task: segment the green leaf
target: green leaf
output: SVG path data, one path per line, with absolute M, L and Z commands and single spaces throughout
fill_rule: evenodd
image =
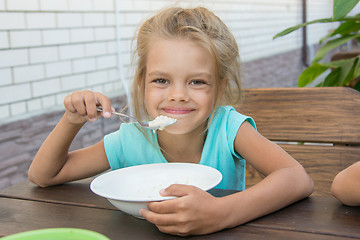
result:
M 348 35 L 332 40 L 329 41 L 322 46 L 317 52 L 312 61 L 312 63 L 315 63 L 319 61 L 331 50 L 345 43 L 354 38 L 359 38 L 360 36 L 360 34 L 355 34 L 357 35 Z
M 320 85 L 323 87 L 336 86 L 340 86 L 340 76 L 341 68 L 337 68 L 331 72 L 330 73 Z
M 360 91 L 360 81 L 356 83 L 354 87 L 354 89 L 357 89 L 355 90 Z
M 322 44 L 325 40 L 334 36 L 338 34 L 343 35 L 341 36 L 347 35 L 353 33 L 358 33 L 360 29 L 360 24 L 356 21 L 352 20 L 348 20 L 344 22 L 341 25 L 331 33 L 320 39 L 320 44 Z
M 310 66 L 302 72 L 303 73 L 299 76 L 298 87 L 303 87 L 311 83 L 312 82 L 320 75 L 329 68 L 320 64 L 317 63 Z
M 340 86 L 346 86 L 349 84 L 350 80 L 354 78 L 354 72 L 356 67 L 358 63 L 358 58 L 355 58 L 355 59 L 347 64 L 345 64 L 341 67 L 340 82 Z
M 330 18 L 325 18 L 327 19 L 320 19 L 304 23 L 300 24 L 297 25 L 286 29 L 279 33 L 274 36 L 273 39 L 275 39 L 282 36 L 286 35 L 300 28 L 310 24 L 319 23 L 333 22 L 334 21 Z
M 336 20 L 337 20 L 344 17 L 358 4 L 360 0 L 334 0 L 333 11 L 333 19 Z
M 346 76 L 342 81 L 341 86 L 348 86 L 351 80 L 355 78 L 355 74 L 354 74 L 357 67 L 358 67 L 359 60 L 358 56 L 357 58 L 355 58 L 352 65 L 350 66 L 345 66 L 350 69 L 349 70 Z
M 343 21 L 348 21 L 346 20 L 353 21 L 360 21 L 360 15 L 356 15 L 356 16 L 345 17 L 340 19 L 334 20 L 332 18 L 328 18 L 315 20 L 297 25 L 286 29 L 279 33 L 274 36 L 273 39 L 286 35 L 300 28 L 311 24 L 318 23 L 325 23 Z

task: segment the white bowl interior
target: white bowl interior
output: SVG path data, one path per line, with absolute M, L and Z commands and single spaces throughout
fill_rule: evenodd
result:
M 139 218 L 138 209 L 146 207 L 146 202 L 153 201 L 160 201 L 173 198 L 175 197 L 164 197 L 160 196 L 159 191 L 173 184 L 182 184 L 193 185 L 205 191 L 209 190 L 219 184 L 222 178 L 221 173 L 215 169 L 204 165 L 187 163 L 159 163 L 157 164 L 150 164 L 134 166 L 111 171 L 103 174 L 95 178 L 90 185 L 91 190 L 96 194 L 106 198 L 116 207 L 123 211 L 133 215 Z

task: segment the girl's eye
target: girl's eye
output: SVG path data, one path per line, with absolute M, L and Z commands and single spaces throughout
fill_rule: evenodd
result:
M 165 79 L 160 78 L 158 79 L 153 80 L 154 83 L 163 84 L 167 84 L 169 81 Z
M 195 85 L 199 86 L 203 85 L 207 85 L 207 82 L 206 82 L 202 80 L 192 80 L 190 83 L 190 85 Z

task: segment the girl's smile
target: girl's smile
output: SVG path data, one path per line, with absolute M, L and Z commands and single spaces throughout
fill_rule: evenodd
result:
M 177 108 L 171 107 L 173 108 L 163 108 L 162 110 L 166 113 L 174 115 L 182 115 L 192 113 L 190 112 L 194 111 L 194 109 L 184 108 Z
M 191 40 L 187 39 L 166 39 L 158 38 L 153 40 L 150 46 L 147 58 L 145 82 L 145 103 L 147 111 L 152 118 L 162 115 L 174 118 L 178 120 L 175 124 L 166 128 L 165 131 L 177 134 L 191 133 L 195 130 L 201 132 L 205 129 L 208 118 L 213 110 L 215 99 L 215 61 L 213 56 L 203 47 Z

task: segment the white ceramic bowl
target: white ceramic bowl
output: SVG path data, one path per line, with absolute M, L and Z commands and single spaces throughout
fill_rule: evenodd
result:
M 90 187 L 93 192 L 98 195 L 108 199 L 113 205 L 122 211 L 137 217 L 142 218 L 138 211 L 142 208 L 147 208 L 146 204 L 151 201 L 161 201 L 174 198 L 175 197 L 163 197 L 159 194 L 159 190 L 167 187 L 173 184 L 182 184 L 193 185 L 205 191 L 209 190 L 219 184 L 222 178 L 222 174 L 214 168 L 198 164 L 184 163 L 160 163 L 156 164 L 150 164 L 134 166 L 111 171 L 103 174 L 95 178 L 91 183 Z

